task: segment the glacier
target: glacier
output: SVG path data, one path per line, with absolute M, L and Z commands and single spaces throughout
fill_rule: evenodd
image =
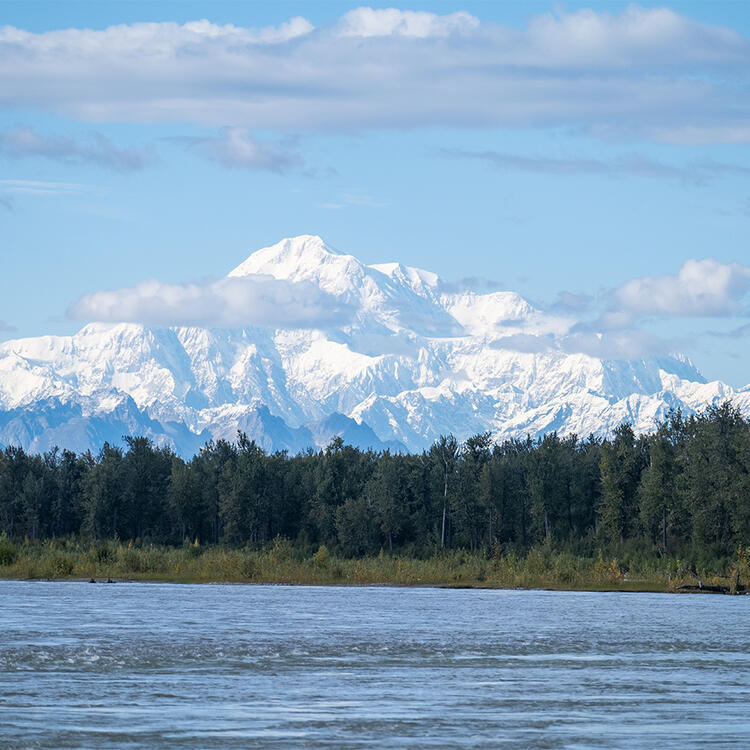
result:
M 576 320 L 539 308 L 512 291 L 458 291 L 431 272 L 394 263 L 366 265 L 352 255 L 336 251 L 316 235 L 290 238 L 253 253 L 226 278 L 269 278 L 312 285 L 341 304 L 341 320 L 329 320 L 315 328 L 251 326 L 236 328 L 146 326 L 140 323 L 89 323 L 73 336 L 45 336 L 0 342 L 0 445 L 15 445 L 38 452 L 57 447 L 97 451 L 104 441 L 118 442 L 123 435 L 145 435 L 188 456 L 210 439 L 234 439 L 240 429 L 267 451 L 286 450 L 292 453 L 325 446 L 335 435 L 363 448 L 420 451 L 441 434 L 453 433 L 460 438 L 489 430 L 495 439 L 537 437 L 547 432 L 606 435 L 625 420 L 642 432 L 651 431 L 672 408 L 691 413 L 729 399 L 746 413 L 750 413 L 750 386 L 737 390 L 719 381 L 707 382 L 687 358 L 677 355 L 631 361 L 599 358 L 583 352 L 570 352 L 554 343 L 572 330 Z

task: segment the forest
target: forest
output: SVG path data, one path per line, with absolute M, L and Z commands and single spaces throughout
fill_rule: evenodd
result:
M 425 559 L 446 549 L 492 554 L 519 553 L 541 544 L 587 556 L 635 543 L 658 554 L 681 554 L 709 560 L 731 555 L 750 542 L 750 421 L 728 402 L 687 417 L 675 411 L 650 435 L 635 435 L 629 424 L 621 424 L 609 439 L 562 437 L 553 432 L 539 439 L 513 440 L 494 445 L 489 433 L 476 435 L 461 443 L 451 436 L 442 436 L 424 453 L 407 455 L 361 450 L 335 439 L 324 449 L 291 456 L 283 452 L 268 454 L 241 433 L 236 442 L 209 442 L 189 461 L 143 437 L 124 437 L 124 448 L 105 444 L 98 455 L 56 449 L 36 456 L 11 445 L 0 452 L 0 531 L 8 541 L 71 538 L 165 545 L 214 545 L 259 548 L 281 538 L 294 547 L 315 550 L 321 546 L 346 559 L 386 553 Z

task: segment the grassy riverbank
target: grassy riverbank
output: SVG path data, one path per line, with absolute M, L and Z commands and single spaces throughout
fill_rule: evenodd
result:
M 72 540 L 14 543 L 0 536 L 0 578 L 31 579 L 98 579 L 186 582 L 278 583 L 331 585 L 355 584 L 421 585 L 490 588 L 544 588 L 569 590 L 676 591 L 683 585 L 697 584 L 696 576 L 687 571 L 690 566 L 678 558 L 638 559 L 621 559 L 601 554 L 585 557 L 541 547 L 522 555 L 513 553 L 490 555 L 460 551 L 444 552 L 426 559 L 386 555 L 356 559 L 338 557 L 322 547 L 313 553 L 304 553 L 282 539 L 262 550 L 207 547 L 187 544 L 181 547 L 124 544 L 116 542 L 89 543 Z M 750 581 L 748 554 L 742 550 L 734 560 L 718 560 L 711 566 L 696 571 L 703 585 L 724 586 L 731 590 L 745 587 Z

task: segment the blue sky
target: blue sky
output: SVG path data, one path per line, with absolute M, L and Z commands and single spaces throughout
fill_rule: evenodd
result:
M 370 263 L 397 260 L 436 271 L 447 280 L 482 276 L 548 307 L 564 305 L 580 317 L 582 327 L 624 343 L 622 357 L 685 351 L 705 374 L 739 386 L 750 382 L 750 248 L 750 16 L 743 1 L 658 4 L 502 2 L 388 4 L 217 2 L 0 2 L 0 338 L 72 333 L 82 325 L 67 312 L 85 294 L 155 279 L 174 284 L 222 276 L 254 250 L 291 235 L 314 234 Z

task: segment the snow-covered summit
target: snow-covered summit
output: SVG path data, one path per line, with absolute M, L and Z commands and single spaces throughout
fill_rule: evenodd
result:
M 729 398 L 750 413 L 750 388 L 735 391 L 721 382 L 706 383 L 688 360 L 677 356 L 631 362 L 602 359 L 555 345 L 575 321 L 542 311 L 513 291 L 455 291 L 434 273 L 393 262 L 368 265 L 327 245 L 320 237 L 305 234 L 256 251 L 228 275 L 234 278 L 270 278 L 314 287 L 345 304 L 352 315 L 316 328 L 250 327 L 230 330 L 192 327 L 154 328 L 135 323 L 89 324 L 74 336 L 25 339 L 0 343 L 0 445 L 16 443 L 39 451 L 56 444 L 97 449 L 101 440 L 139 431 L 188 453 L 209 437 L 233 438 L 241 428 L 267 448 L 303 449 L 307 444 L 322 445 L 336 433 L 380 447 L 422 448 L 443 432 L 461 437 L 491 429 L 497 439 L 551 431 L 606 434 L 624 419 L 647 431 L 673 407 L 689 411 Z
M 284 239 L 277 243 L 254 252 L 242 263 L 229 273 L 229 277 L 242 277 L 257 274 L 270 275 L 278 279 L 300 280 L 314 278 L 324 266 L 331 264 L 341 266 L 339 259 L 357 262 L 353 256 L 345 256 L 326 244 L 321 237 L 313 235 L 303 235 Z
M 297 283 L 304 282 L 313 284 L 324 292 L 357 309 L 354 329 L 375 332 L 392 332 L 413 330 L 419 333 L 453 335 L 462 329 L 440 304 L 437 289 L 439 280 L 436 274 L 394 263 L 367 266 L 352 255 L 340 252 L 327 245 L 319 236 L 303 235 L 284 240 L 254 253 L 239 266 L 230 272 L 229 277 L 243 277 L 262 275 Z

